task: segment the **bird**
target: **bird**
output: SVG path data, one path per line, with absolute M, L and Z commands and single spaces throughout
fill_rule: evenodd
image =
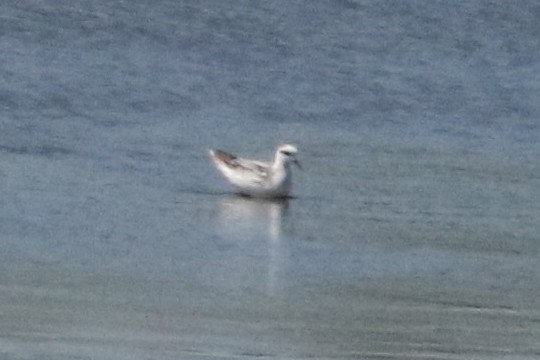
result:
M 222 150 L 214 149 L 209 149 L 209 154 L 211 159 L 216 167 L 221 173 L 236 189 L 239 194 L 245 196 L 259 198 L 289 198 L 292 186 L 292 180 L 291 163 L 297 165 L 299 169 L 302 169 L 301 165 L 296 156 L 298 151 L 296 146 L 289 144 L 284 144 L 277 147 L 274 159 L 272 163 L 246 159 L 231 154 Z

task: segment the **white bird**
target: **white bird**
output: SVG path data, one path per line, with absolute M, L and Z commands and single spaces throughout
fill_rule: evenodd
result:
M 239 193 L 243 195 L 255 197 L 271 198 L 288 197 L 290 193 L 292 185 L 292 177 L 290 164 L 294 163 L 301 169 L 300 164 L 296 158 L 297 149 L 294 145 L 284 144 L 277 148 L 273 163 L 269 163 L 245 159 L 236 156 L 221 150 L 209 150 L 210 156 L 215 165 L 229 182 L 234 185 Z

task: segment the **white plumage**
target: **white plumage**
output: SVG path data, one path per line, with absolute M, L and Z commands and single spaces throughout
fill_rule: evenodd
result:
M 234 185 L 240 194 L 249 196 L 270 198 L 279 197 L 288 197 L 290 193 L 292 185 L 292 177 L 290 164 L 294 163 L 301 167 L 297 159 L 296 160 L 297 148 L 289 144 L 278 146 L 273 163 L 269 163 L 241 158 L 221 150 L 209 150 L 210 156 L 216 166 L 229 182 Z

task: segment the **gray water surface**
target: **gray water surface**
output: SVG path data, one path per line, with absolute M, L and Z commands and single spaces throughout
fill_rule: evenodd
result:
M 95 1 L 4 1 L 0 6 L 0 354 L 1 360 L 79 359 L 540 359 L 540 192 L 540 111 L 539 8 L 535 1 L 472 1 L 462 4 L 434 1 L 273 1 L 269 2 L 173 1 Z M 205 151 L 216 146 L 247 157 L 271 159 L 276 144 L 296 142 L 305 171 L 294 173 L 294 197 L 286 201 L 262 201 L 238 197 L 212 166 Z

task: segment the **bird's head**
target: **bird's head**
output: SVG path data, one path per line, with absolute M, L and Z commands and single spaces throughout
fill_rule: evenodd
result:
M 298 152 L 297 147 L 293 145 L 289 144 L 283 144 L 278 147 L 276 153 L 276 158 L 281 161 L 285 164 L 292 162 L 296 164 L 301 170 L 302 168 L 297 158 L 296 159 L 296 155 Z

